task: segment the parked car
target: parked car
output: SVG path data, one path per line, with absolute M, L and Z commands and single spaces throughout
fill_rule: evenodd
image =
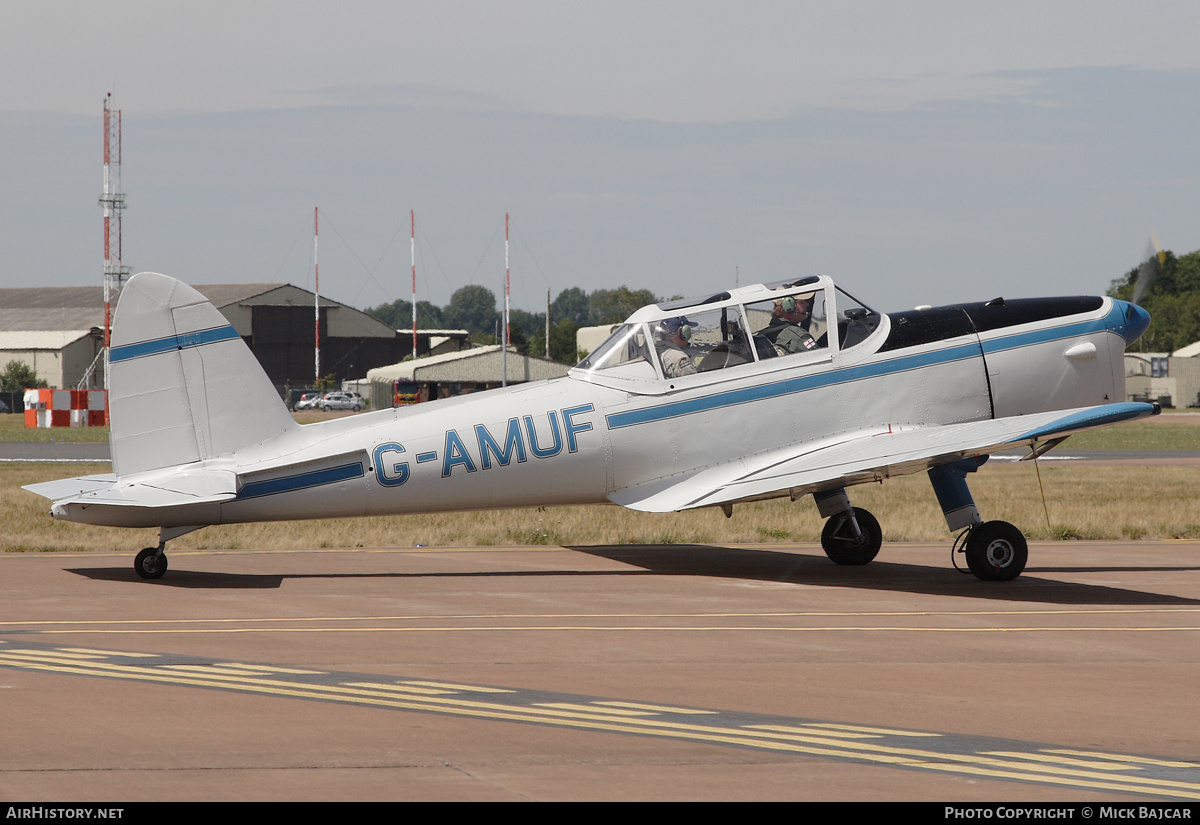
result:
M 322 392 L 304 392 L 293 408 L 298 411 L 317 408 L 323 397 Z
M 365 409 L 365 401 L 357 392 L 327 392 L 320 400 L 318 405 L 323 411 L 336 410 L 352 410 L 356 411 Z

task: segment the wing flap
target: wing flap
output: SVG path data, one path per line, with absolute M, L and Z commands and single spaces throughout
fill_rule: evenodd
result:
M 837 440 L 813 443 L 709 468 L 693 474 L 658 479 L 612 492 L 608 499 L 627 508 L 651 512 L 670 512 L 770 496 L 787 491 L 800 494 L 831 486 L 845 486 L 924 470 L 934 466 L 1052 438 L 1060 438 L 1073 432 L 1156 414 L 1158 406 L 1133 402 L 929 427 L 903 428 L 888 427 L 856 433 Z

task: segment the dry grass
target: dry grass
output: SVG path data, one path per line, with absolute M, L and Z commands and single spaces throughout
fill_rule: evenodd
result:
M 532 509 L 219 526 L 174 539 L 173 548 L 276 549 L 367 547 L 638 544 L 697 543 L 713 544 L 817 542 L 823 524 L 810 497 L 794 502 L 783 500 L 736 506 L 732 520 L 713 508 L 679 514 L 644 514 L 609 506 Z M 1048 526 L 1032 462 L 1015 466 L 989 464 L 969 480 L 984 518 L 1007 520 L 1021 527 L 1030 539 L 1200 539 L 1200 509 L 1196 505 L 1196 491 L 1200 489 L 1200 467 L 1043 463 L 1041 469 L 1049 510 Z M 5 552 L 132 550 L 157 543 L 157 531 L 99 528 L 52 521 L 46 500 L 19 488 L 23 485 L 73 474 L 107 472 L 107 465 L 0 465 L 0 506 L 5 514 L 0 548 Z M 924 473 L 850 489 L 852 502 L 874 512 L 883 526 L 886 541 L 950 542 L 951 538 Z

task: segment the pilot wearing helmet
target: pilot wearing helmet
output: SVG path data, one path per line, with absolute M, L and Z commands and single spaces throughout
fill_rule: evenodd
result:
M 697 367 L 687 351 L 692 332 L 691 323 L 685 316 L 662 320 L 657 329 L 659 339 L 655 345 L 661 362 L 664 375 L 670 379 L 697 373 Z
M 785 297 L 775 302 L 770 325 L 761 332 L 784 354 L 795 354 L 818 348 L 818 343 L 809 331 L 812 306 L 814 297 L 813 293 Z

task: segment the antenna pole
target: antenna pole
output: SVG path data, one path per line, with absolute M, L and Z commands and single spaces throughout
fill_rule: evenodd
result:
M 104 99 L 103 110 L 103 189 L 99 202 L 103 210 L 104 254 L 103 287 L 104 313 L 103 348 L 104 356 L 104 388 L 109 388 L 109 367 L 108 354 L 111 343 L 111 304 L 128 272 L 122 261 L 121 218 L 125 205 L 124 194 L 120 192 L 121 146 L 121 110 L 110 110 L 111 92 Z
M 510 308 L 510 282 L 509 259 L 509 215 L 506 211 L 505 220 L 505 269 L 503 335 L 502 362 L 502 386 L 507 386 L 507 351 L 511 335 L 509 326 Z
M 320 367 L 319 307 L 319 274 L 318 251 L 319 227 L 319 217 L 318 208 L 314 206 L 314 339 L 315 343 L 314 352 L 314 387 L 318 384 L 321 378 Z
M 417 310 L 415 256 L 415 210 L 410 210 L 411 241 L 410 245 L 412 268 L 412 356 L 414 360 L 417 358 Z

